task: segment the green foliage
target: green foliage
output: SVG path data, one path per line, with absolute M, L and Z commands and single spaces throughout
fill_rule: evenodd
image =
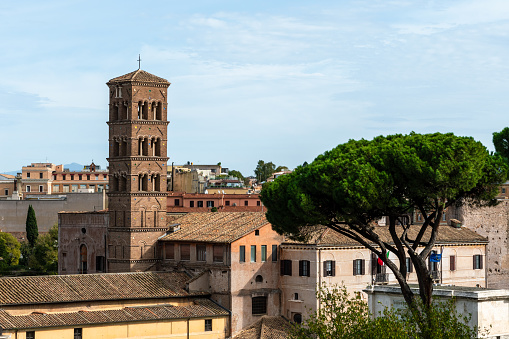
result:
M 472 328 L 467 325 L 471 317 L 459 314 L 456 310 L 453 299 L 445 302 L 434 302 L 424 318 L 417 316 L 408 308 L 400 310 L 386 309 L 375 317 L 370 314 L 368 304 L 358 296 L 349 297 L 345 287 L 335 285 L 328 288 L 324 283 L 317 293 L 320 303 L 320 308 L 315 312 L 301 325 L 294 325 L 291 331 L 290 338 L 294 339 L 315 338 L 319 339 L 340 338 L 364 339 L 369 338 L 404 339 L 410 338 L 417 339 L 431 338 L 436 339 L 468 339 L 475 338 L 478 334 L 487 335 L 489 331 L 478 332 L 477 328 Z
M 509 159 L 509 127 L 505 127 L 502 131 L 493 133 L 493 138 L 492 140 L 497 154 L 499 154 L 506 159 Z
M 276 165 L 271 162 L 269 162 L 265 163 L 263 160 L 259 160 L 256 168 L 254 171 L 255 175 L 258 180 L 259 183 L 266 181 L 268 177 L 272 175 L 275 171 L 276 169 Z
M 39 237 L 28 258 L 28 266 L 30 269 L 38 274 L 57 274 L 58 270 L 58 227 L 55 223 L 48 233 Z
M 0 246 L 0 255 L 2 258 L 2 264 L 6 264 L 4 265 L 11 268 L 18 265 L 21 254 L 20 249 L 21 246 L 17 239 L 10 233 L 0 232 L 0 238 L 2 243 Z
M 290 169 L 286 166 L 278 166 L 275 170 L 275 172 L 287 171 Z
M 26 228 L 27 238 L 31 247 L 34 247 L 38 237 L 38 229 L 36 217 L 35 212 L 32 206 L 33 205 L 29 205 L 26 221 Z
M 211 212 L 218 212 L 218 211 L 217 207 L 212 207 L 211 210 Z

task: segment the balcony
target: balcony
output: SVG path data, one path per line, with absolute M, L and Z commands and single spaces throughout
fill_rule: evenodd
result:
M 378 273 L 373 276 L 374 284 L 385 284 L 389 282 L 389 274 L 387 273 Z

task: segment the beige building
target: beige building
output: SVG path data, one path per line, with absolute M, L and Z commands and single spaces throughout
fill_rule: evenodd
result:
M 185 289 L 190 277 L 184 273 L 139 273 L 76 275 L 0 278 L 0 328 L 4 337 L 15 339 L 43 339 L 92 338 L 97 339 L 130 338 L 201 338 L 206 339 L 227 338 L 229 330 L 229 312 L 209 299 L 205 293 L 190 293 Z
M 317 309 L 316 288 L 324 283 L 328 285 L 337 284 L 344 284 L 350 293 L 360 292 L 369 285 L 398 283 L 391 271 L 378 263 L 378 257 L 356 242 L 327 228 L 320 226 L 315 229 L 306 243 L 287 240 L 281 244 L 281 265 L 282 315 L 294 321 L 299 322 Z M 436 283 L 460 286 L 475 286 L 486 287 L 486 269 L 484 263 L 486 252 L 487 239 L 464 227 L 458 228 L 450 226 L 441 226 L 434 252 L 442 255 L 440 263 L 428 262 L 428 266 Z M 389 238 L 388 227 L 382 226 L 376 226 L 376 232 L 384 238 Z M 407 281 L 417 283 L 417 277 L 411 266 Z M 417 233 L 420 227 L 411 227 L 409 233 L 410 238 Z M 388 257 L 397 263 L 397 258 L 392 254 Z M 407 265 L 411 260 L 407 258 Z
M 235 333 L 259 320 L 263 315 L 276 316 L 280 315 L 279 262 L 278 247 L 283 237 L 277 234 L 266 220 L 263 212 L 219 212 L 217 213 L 190 213 L 175 220 L 170 232 L 159 241 L 164 253 L 161 270 L 183 270 L 195 273 L 195 280 L 189 284 L 190 290 L 206 291 L 211 294 L 211 298 L 232 312 L 232 333 Z
M 16 180 L 15 176 L 7 174 L 0 174 L 0 199 L 8 199 L 12 198 L 13 193 L 16 191 Z

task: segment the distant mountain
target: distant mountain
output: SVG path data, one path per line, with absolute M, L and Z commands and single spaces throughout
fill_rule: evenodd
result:
M 68 164 L 64 164 L 64 169 L 69 169 L 69 171 L 79 171 L 83 170 L 84 166 L 84 165 L 76 163 L 72 162 L 74 163 Z

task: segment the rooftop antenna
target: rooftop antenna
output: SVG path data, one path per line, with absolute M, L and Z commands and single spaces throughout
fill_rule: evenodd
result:
M 141 67 L 141 56 L 139 53 L 139 57 L 138 60 L 137 60 L 139 64 L 139 68 L 138 69 L 142 68 Z

